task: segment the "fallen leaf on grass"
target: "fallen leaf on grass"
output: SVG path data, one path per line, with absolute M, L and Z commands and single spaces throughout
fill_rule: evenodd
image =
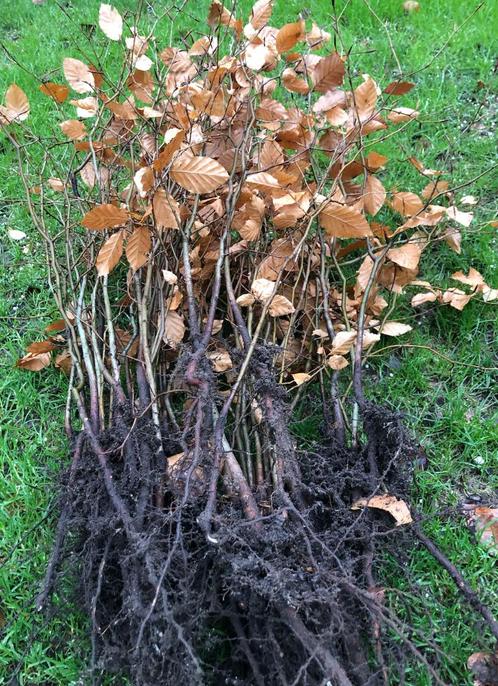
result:
M 484 506 L 470 507 L 466 505 L 466 515 L 468 523 L 471 527 L 475 529 L 476 535 L 480 544 L 484 546 L 490 554 L 498 556 L 498 508 L 492 508 Z
M 377 496 L 373 496 L 371 499 L 364 498 L 357 500 L 351 507 L 352 511 L 366 507 L 378 509 L 385 511 L 392 515 L 396 521 L 396 526 L 399 526 L 413 522 L 408 505 L 402 500 L 390 495 L 381 495 Z

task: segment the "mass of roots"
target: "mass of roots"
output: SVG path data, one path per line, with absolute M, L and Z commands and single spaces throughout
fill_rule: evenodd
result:
M 206 500 L 206 478 L 213 458 L 207 447 L 200 466 L 186 478 L 184 471 L 166 473 L 150 419 L 133 417 L 131 410 L 118 412 L 111 428 L 99 436 L 114 486 L 111 493 L 89 439 L 82 433 L 74 443 L 78 454 L 63 489 L 64 550 L 72 552 L 61 567 L 72 568 L 77 594 L 91 625 L 92 655 L 89 683 L 99 683 L 103 673 L 115 673 L 139 686 L 198 684 L 264 685 L 386 684 L 386 663 L 391 671 L 397 666 L 400 643 L 381 630 L 383 609 L 375 583 L 378 560 L 393 539 L 383 532 L 394 529 L 391 517 L 350 509 L 355 500 L 379 491 L 404 496 L 409 479 L 412 448 L 396 414 L 368 405 L 363 412 L 363 438 L 358 446 L 345 448 L 331 439 L 310 450 L 288 456 L 298 464 L 281 490 L 268 482 L 255 493 L 261 517 L 249 522 L 226 478 L 221 477 L 210 536 L 199 526 Z M 172 454 L 178 450 L 174 437 L 163 437 Z

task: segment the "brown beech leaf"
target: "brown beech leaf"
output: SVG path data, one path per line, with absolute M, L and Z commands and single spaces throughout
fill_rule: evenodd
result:
M 35 353 L 28 352 L 25 356 L 18 360 L 16 364 L 16 367 L 30 371 L 38 372 L 50 365 L 51 359 L 51 352 Z
M 255 299 L 259 301 L 264 302 L 270 298 L 272 294 L 275 285 L 273 281 L 265 278 L 259 278 L 254 280 L 251 286 L 251 292 Z
M 57 355 L 56 356 L 54 362 L 54 366 L 59 369 L 68 376 L 70 374 L 72 365 L 72 358 L 70 353 L 68 350 L 64 350 L 64 351 Z
M 60 123 L 60 127 L 64 134 L 73 140 L 81 140 L 86 137 L 87 131 L 84 123 L 78 120 L 67 120 Z
M 282 73 L 282 83 L 286 89 L 292 92 L 303 94 L 307 94 L 309 90 L 309 87 L 306 81 L 298 76 L 294 69 L 290 68 L 286 68 Z
M 218 350 L 216 351 L 208 352 L 206 355 L 207 359 L 209 359 L 212 365 L 215 372 L 220 373 L 227 371 L 233 367 L 232 361 L 229 354 L 226 350 Z
M 90 230 L 103 230 L 119 226 L 123 226 L 128 221 L 129 217 L 128 212 L 124 209 L 115 206 L 111 204 L 102 204 L 95 207 L 84 215 L 81 223 L 84 227 Z
M 175 348 L 182 342 L 185 332 L 185 325 L 183 317 L 175 311 L 170 311 L 166 314 L 165 321 L 165 330 L 163 338 L 165 342 L 173 348 Z
M 314 90 L 321 93 L 325 93 L 335 87 L 340 86 L 343 82 L 345 71 L 345 66 L 344 61 L 338 53 L 334 52 L 320 60 L 312 71 L 311 76 Z
M 442 298 L 442 302 L 449 305 L 457 310 L 462 311 L 466 305 L 470 302 L 474 294 L 467 294 L 463 291 L 459 289 L 455 288 L 450 288 L 443 293 Z
M 451 278 L 460 282 L 467 285 L 477 288 L 482 287 L 485 283 L 483 276 L 475 269 L 471 267 L 469 270 L 468 275 L 465 275 L 462 271 L 458 271 L 452 274 Z
M 136 271 L 147 263 L 149 252 L 151 248 L 151 239 L 150 230 L 144 226 L 137 226 L 134 229 L 130 237 L 128 238 L 126 248 L 126 256 L 133 271 Z
M 406 502 L 391 495 L 377 495 L 370 498 L 363 498 L 356 501 L 351 507 L 352 510 L 357 510 L 366 507 L 384 510 L 393 516 L 396 521 L 396 526 L 400 526 L 413 522 L 410 511 Z
M 367 120 L 373 115 L 377 101 L 377 87 L 373 79 L 368 78 L 354 90 L 353 97 L 358 116 L 361 122 L 365 122 Z
M 99 12 L 99 27 L 110 40 L 119 41 L 122 35 L 123 25 L 122 17 L 116 8 L 108 4 L 101 4 Z
M 295 373 L 291 375 L 293 379 L 297 386 L 299 386 L 305 383 L 311 379 L 312 377 L 310 374 L 306 373 Z
M 365 189 L 363 197 L 365 211 L 374 216 L 380 210 L 384 203 L 386 198 L 386 192 L 382 183 L 374 175 L 369 174 L 365 185 Z
M 172 159 L 174 155 L 179 149 L 185 137 L 185 133 L 184 129 L 172 128 L 165 132 L 164 140 L 165 146 L 152 165 L 155 171 L 159 172 L 167 166 Z
M 416 271 L 419 263 L 422 252 L 422 247 L 419 243 L 409 242 L 398 248 L 393 248 L 387 251 L 387 256 L 390 261 L 405 269 Z
M 53 189 L 51 190 L 53 190 L 57 192 L 64 192 L 65 188 L 65 185 L 61 179 L 54 177 L 52 177 L 47 180 L 48 185 Z
M 39 90 L 43 93 L 57 102 L 57 103 L 62 104 L 67 98 L 69 94 L 69 89 L 67 86 L 59 84 L 52 82 L 45 82 L 39 86 Z
M 388 321 L 378 327 L 374 327 L 381 334 L 391 337 L 395 337 L 406 334 L 413 329 L 410 325 L 399 322 L 392 321 Z
M 498 508 L 493 508 L 485 506 L 477 506 L 469 509 L 467 515 L 469 522 L 475 530 L 479 542 L 488 549 L 488 552 L 494 555 L 498 555 Z
M 305 23 L 303 19 L 296 22 L 287 24 L 285 24 L 278 32 L 276 38 L 276 46 L 277 50 L 280 54 L 288 51 L 294 47 L 296 43 L 304 39 L 305 31 Z
M 174 286 L 176 285 L 178 281 L 178 277 L 172 272 L 168 270 L 164 269 L 162 271 L 163 278 L 168 285 Z
M 263 28 L 267 24 L 270 17 L 272 13 L 273 5 L 273 0 L 257 0 L 253 6 L 251 11 L 251 15 L 250 22 L 253 28 L 257 30 Z
M 387 116 L 388 120 L 395 124 L 406 122 L 416 118 L 419 116 L 419 112 L 413 109 L 405 107 L 398 107 L 392 109 Z
M 331 351 L 333 355 L 343 355 L 349 352 L 353 345 L 355 341 L 357 336 L 357 332 L 353 330 L 354 331 L 339 331 L 334 337 L 332 343 L 332 347 Z
M 171 166 L 170 173 L 171 178 L 188 191 L 198 194 L 203 194 L 211 192 L 217 189 L 227 181 L 229 176 L 226 170 L 215 160 L 209 157 L 181 155 L 175 159 Z
M 431 291 L 427 292 L 414 295 L 411 300 L 411 305 L 414 307 L 418 307 L 423 304 L 429 302 L 433 302 L 437 300 L 437 294 Z
M 43 340 L 45 341 L 35 342 L 30 344 L 27 348 L 27 352 L 34 354 L 38 354 L 43 353 L 50 352 L 56 348 L 55 344 L 50 340 Z
M 474 215 L 472 212 L 461 212 L 456 206 L 451 206 L 446 209 L 446 213 L 449 218 L 464 226 L 465 227 L 469 227 L 473 219 Z
M 145 198 L 150 190 L 151 190 L 154 183 L 154 176 L 152 167 L 145 166 L 138 169 L 133 178 L 134 183 L 136 187 L 141 198 Z
M 237 304 L 241 307 L 247 307 L 253 305 L 256 300 L 254 296 L 250 293 L 246 293 L 241 295 L 236 299 Z
M 152 203 L 156 224 L 158 229 L 178 229 L 180 226 L 180 209 L 177 201 L 163 188 L 159 188 L 154 195 Z
M 349 362 L 345 357 L 339 354 L 332 354 L 327 359 L 327 363 L 329 367 L 336 371 L 338 371 L 348 366 Z
M 462 236 L 461 232 L 457 229 L 453 227 L 449 227 L 445 233 L 443 237 L 448 246 L 455 252 L 459 255 L 461 252 L 461 244 Z
M 112 271 L 119 262 L 121 258 L 123 250 L 123 234 L 121 230 L 108 238 L 101 247 L 96 260 L 96 266 L 99 276 L 106 276 Z
M 420 198 L 415 193 L 409 192 L 399 192 L 394 194 L 391 201 L 391 205 L 393 209 L 404 216 L 411 216 L 417 214 L 423 209 L 424 205 Z
M 94 75 L 86 64 L 77 59 L 71 58 L 65 58 L 63 62 L 63 68 L 65 77 L 72 89 L 78 93 L 88 93 L 93 92 L 95 85 Z
M 339 238 L 360 238 L 373 235 L 368 223 L 362 214 L 357 210 L 351 207 L 331 202 L 319 213 L 319 220 L 321 225 L 325 230 L 328 235 Z
M 315 50 L 321 48 L 323 44 L 329 41 L 331 37 L 331 34 L 320 28 L 317 24 L 313 22 L 311 31 L 306 34 L 306 40 L 310 49 Z
M 281 295 L 275 295 L 272 300 L 269 306 L 268 311 L 271 317 L 278 317 L 287 315 L 292 314 L 295 310 L 294 306 L 285 296 Z
M 251 186 L 268 194 L 274 193 L 275 189 L 280 189 L 281 185 L 275 176 L 267 172 L 258 172 L 247 175 L 246 183 Z
M 415 84 L 411 82 L 403 81 L 395 81 L 387 85 L 383 92 L 390 95 L 403 95 L 411 91 Z
M 11 84 L 8 88 L 5 95 L 5 106 L 0 106 L 0 125 L 4 119 L 7 124 L 24 121 L 29 117 L 30 108 L 27 96 L 21 88 L 15 84 Z

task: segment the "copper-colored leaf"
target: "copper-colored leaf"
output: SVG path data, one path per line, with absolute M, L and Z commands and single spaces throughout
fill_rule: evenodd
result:
M 271 281 L 265 278 L 259 278 L 254 280 L 251 286 L 251 292 L 254 297 L 257 300 L 264 302 L 270 298 L 273 292 L 275 284 Z
M 164 138 L 165 146 L 154 161 L 152 166 L 156 172 L 159 172 L 167 166 L 183 142 L 185 135 L 184 129 L 172 128 L 166 131 Z
M 84 123 L 78 120 L 67 120 L 61 123 L 60 122 L 60 127 L 64 134 L 73 140 L 81 140 L 86 137 L 87 131 Z
M 49 365 L 51 361 L 51 352 L 37 353 L 32 353 L 28 352 L 25 356 L 17 361 L 16 366 L 23 369 L 36 372 L 40 371 Z
M 206 356 L 210 361 L 212 365 L 215 372 L 221 373 L 227 371 L 233 367 L 232 361 L 229 354 L 226 350 L 215 350 L 217 351 L 208 352 Z
M 145 198 L 150 190 L 151 190 L 154 183 L 154 175 L 152 167 L 146 166 L 139 168 L 133 178 L 134 183 L 139 193 L 140 197 Z
M 485 283 L 483 276 L 475 269 L 471 267 L 469 270 L 468 275 L 465 275 L 462 271 L 458 271 L 452 274 L 451 278 L 460 282 L 467 285 L 477 288 L 482 287 Z
M 396 124 L 405 122 L 409 121 L 418 117 L 419 112 L 411 108 L 403 107 L 392 108 L 387 117 L 391 122 Z
M 59 84 L 52 82 L 47 82 L 40 85 L 39 88 L 41 92 L 50 97 L 61 105 L 66 100 L 69 94 L 69 89 L 67 86 Z
M 310 374 L 306 373 L 293 373 L 292 377 L 297 386 L 299 386 L 305 383 L 311 379 L 312 377 Z
M 178 229 L 180 225 L 180 209 L 176 200 L 163 188 L 159 188 L 154 195 L 152 204 L 157 227 L 159 229 Z
M 148 259 L 148 255 L 151 248 L 151 239 L 150 230 L 144 226 L 139 226 L 134 228 L 133 232 L 127 241 L 126 250 L 126 256 L 133 271 L 137 270 L 146 264 Z
M 414 242 L 409 242 L 398 248 L 392 248 L 387 252 L 387 256 L 390 261 L 405 269 L 413 270 L 417 270 L 422 252 L 422 247 L 420 243 Z
M 413 329 L 410 325 L 399 322 L 391 321 L 387 321 L 380 327 L 373 327 L 378 329 L 381 334 L 391 337 L 395 337 L 406 334 Z
M 345 72 L 345 65 L 343 60 L 337 52 L 332 53 L 332 54 L 322 58 L 313 70 L 311 76 L 314 89 L 321 93 L 325 93 L 333 88 L 341 85 L 343 81 Z
M 169 311 L 166 316 L 165 321 L 165 332 L 163 338 L 166 343 L 175 349 L 183 339 L 185 332 L 185 325 L 183 317 L 176 312 L 172 311 Z
M 474 214 L 471 212 L 461 212 L 456 206 L 451 206 L 446 209 L 447 216 L 465 227 L 469 227 L 473 219 Z
M 295 310 L 294 306 L 285 296 L 281 295 L 275 295 L 272 300 L 268 309 L 270 316 L 274 317 L 278 317 L 287 315 L 292 314 Z
M 341 331 L 336 334 L 332 342 L 332 355 L 343 355 L 347 353 L 352 347 L 356 339 L 357 335 L 356 331 Z
M 30 108 L 27 96 L 21 88 L 15 84 L 11 84 L 6 91 L 5 100 L 5 106 L 0 106 L 0 124 L 4 119 L 6 123 L 21 122 L 26 120 L 29 116 Z
M 325 230 L 328 235 L 340 238 L 360 238 L 373 235 L 368 223 L 362 214 L 357 210 L 351 207 L 332 202 L 329 202 L 327 206 L 320 212 L 319 217 L 320 224 Z
M 462 311 L 472 298 L 474 294 L 471 293 L 467 294 L 463 291 L 459 289 L 455 288 L 450 288 L 443 293 L 442 298 L 442 302 L 449 305 L 457 310 Z
M 254 29 L 258 30 L 262 28 L 267 24 L 272 12 L 273 6 L 273 0 L 258 0 L 253 6 L 251 12 L 251 17 L 250 21 L 253 28 Z
M 47 180 L 47 182 L 52 189 L 53 190 L 57 192 L 64 192 L 65 188 L 65 184 L 64 183 L 60 178 L 52 177 Z
M 412 523 L 412 520 L 411 514 L 406 502 L 391 495 L 377 495 L 368 499 L 364 498 L 358 500 L 352 505 L 351 509 L 356 510 L 366 507 L 384 510 L 393 516 L 396 521 L 396 526 Z
M 386 198 L 386 192 L 382 183 L 374 175 L 369 174 L 366 182 L 364 195 L 363 198 L 365 211 L 371 215 L 375 215 L 380 210 L 384 203 Z
M 31 344 L 27 347 L 27 352 L 34 354 L 37 354 L 50 352 L 56 348 L 55 344 L 50 340 L 43 340 L 45 341 L 35 342 Z
M 306 34 L 306 40 L 310 49 L 318 49 L 322 47 L 324 43 L 330 40 L 331 34 L 322 29 L 316 24 L 313 22 L 312 26 L 312 30 Z
M 399 95 L 397 96 L 403 95 L 409 92 L 415 85 L 414 83 L 405 81 L 393 81 L 384 89 L 384 93 L 391 95 Z
M 98 205 L 88 212 L 86 213 L 81 222 L 84 227 L 90 230 L 103 230 L 119 226 L 123 226 L 128 220 L 129 216 L 126 210 L 111 204 L 101 204 L 103 205 Z
M 94 76 L 87 65 L 78 59 L 70 58 L 65 58 L 63 62 L 63 68 L 65 77 L 71 87 L 78 93 L 86 93 L 93 92 L 95 85 L 95 81 Z
M 411 300 L 411 305 L 414 307 L 418 307 L 423 304 L 429 302 L 433 302 L 437 300 L 437 294 L 431 291 L 427 292 L 419 293 L 413 296 Z
M 176 158 L 171 167 L 170 174 L 171 178 L 184 188 L 192 193 L 201 194 L 212 192 L 218 188 L 228 180 L 229 176 L 226 170 L 214 159 L 207 157 L 194 156 L 190 157 L 185 154 Z
M 246 180 L 247 184 L 264 192 L 265 193 L 272 193 L 276 189 L 280 189 L 281 186 L 278 180 L 271 174 L 267 172 L 256 172 L 258 173 L 249 174 Z
M 296 72 L 292 68 L 288 68 L 283 71 L 282 76 L 282 82 L 285 88 L 290 91 L 301 94 L 307 94 L 309 90 L 309 87 L 306 81 L 298 76 Z
M 288 51 L 294 47 L 297 42 L 303 40 L 305 33 L 305 24 L 304 20 L 300 20 L 297 22 L 286 24 L 278 31 L 276 38 L 276 46 L 277 50 L 280 54 Z
M 122 35 L 123 25 L 122 17 L 116 8 L 108 4 L 101 4 L 99 12 L 99 25 L 104 34 L 111 40 L 115 41 L 119 41 Z
M 339 371 L 349 365 L 348 360 L 343 356 L 339 354 L 332 354 L 327 359 L 327 365 L 335 371 Z
M 368 78 L 354 90 L 353 94 L 356 111 L 361 122 L 364 122 L 370 118 L 374 113 L 377 100 L 377 87 L 373 79 Z
M 411 216 L 423 210 L 424 204 L 416 194 L 411 192 L 399 192 L 394 194 L 390 204 L 394 210 L 405 216 Z
M 100 276 L 106 276 L 111 272 L 120 261 L 123 250 L 123 235 L 121 230 L 109 237 L 101 247 L 96 260 L 96 265 L 97 271 Z

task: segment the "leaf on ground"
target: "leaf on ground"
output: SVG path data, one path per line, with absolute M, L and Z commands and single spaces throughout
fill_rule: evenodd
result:
M 17 361 L 16 367 L 30 371 L 38 372 L 50 365 L 51 359 L 51 352 L 38 353 L 34 353 L 28 352 L 25 356 Z
M 358 500 L 352 505 L 351 509 L 355 510 L 364 508 L 365 507 L 380 509 L 387 512 L 393 516 L 396 521 L 396 526 L 400 526 L 413 522 L 410 511 L 405 501 L 391 495 L 378 495 L 370 498 L 363 498 Z
M 305 383 L 311 379 L 312 377 L 310 374 L 306 373 L 293 373 L 292 377 L 297 386 L 299 386 Z
M 392 337 L 400 336 L 405 334 L 412 330 L 412 328 L 410 325 L 399 322 L 393 321 L 388 321 L 381 325 L 383 326 L 374 327 L 380 334 Z
M 274 317 L 278 317 L 287 315 L 292 314 L 295 310 L 294 306 L 285 296 L 281 295 L 275 295 L 272 300 L 270 305 L 268 309 L 270 316 Z

